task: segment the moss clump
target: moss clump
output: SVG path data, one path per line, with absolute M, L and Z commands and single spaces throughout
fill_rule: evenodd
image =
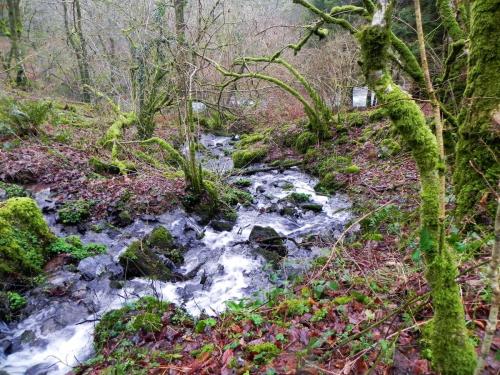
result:
M 174 247 L 173 239 L 169 231 L 161 226 L 156 228 L 142 240 L 133 242 L 119 258 L 119 262 L 125 268 L 125 274 L 127 278 L 140 277 L 146 276 L 155 279 L 166 281 L 170 281 L 174 276 L 172 271 L 163 259 L 167 258 L 173 263 L 177 265 L 181 264 L 184 260 L 181 250 Z
M 401 146 L 398 142 L 391 138 L 386 138 L 381 142 L 380 149 L 380 155 L 382 158 L 386 158 L 397 154 L 401 151 Z
M 240 150 L 233 152 L 232 157 L 235 168 L 243 168 L 253 163 L 259 162 L 266 158 L 268 151 L 267 147 L 253 147 L 248 149 Z
M 360 167 L 354 164 L 350 165 L 343 170 L 344 173 L 351 174 L 356 174 L 360 173 L 361 169 Z
M 84 221 L 90 217 L 90 210 L 93 204 L 94 203 L 86 200 L 80 199 L 81 200 L 70 201 L 65 203 L 58 211 L 58 218 L 61 223 L 68 225 L 75 225 L 80 223 Z
M 104 162 L 97 158 L 93 157 L 92 156 L 89 160 L 89 164 L 93 170 L 95 172 L 99 174 L 112 174 L 116 175 L 120 174 L 120 170 L 116 165 L 109 163 Z
M 388 116 L 388 114 L 385 108 L 379 108 L 377 109 L 372 111 L 368 113 L 368 118 L 370 122 L 376 122 L 380 121 Z
M 286 197 L 286 199 L 292 202 L 299 203 L 305 203 L 310 201 L 311 197 L 309 194 L 294 192 L 292 193 Z
M 331 172 L 324 175 L 321 179 L 319 183 L 315 187 L 315 191 L 328 194 L 332 194 L 344 188 L 345 184 L 337 180 L 337 172 Z
M 305 314 L 310 312 L 311 302 L 307 299 L 296 299 L 292 298 L 290 299 L 286 299 L 281 303 L 279 307 L 279 311 L 289 316 L 301 316 Z
M 255 355 L 253 359 L 255 363 L 260 364 L 265 364 L 271 361 L 280 354 L 280 350 L 274 343 L 268 342 L 252 345 L 247 346 L 247 351 Z
M 118 337 L 122 334 L 131 331 L 143 330 L 147 332 L 153 332 L 161 327 L 161 318 L 170 305 L 169 303 L 160 301 L 155 298 L 150 296 L 146 296 L 133 303 L 127 305 L 120 309 L 111 311 L 105 314 L 97 325 L 94 335 L 94 346 L 98 354 L 109 341 Z
M 106 252 L 106 248 L 104 245 L 92 243 L 87 244 L 83 244 L 79 236 L 69 236 L 65 238 L 58 238 L 48 249 L 50 253 L 55 254 L 69 254 L 77 260 L 81 260 L 89 257 L 101 254 Z
M 5 192 L 5 198 L 10 199 L 8 198 L 23 197 L 28 197 L 30 196 L 29 192 L 24 189 L 24 188 L 20 186 L 15 184 L 7 183 L 0 181 L 0 190 L 6 191 Z
M 306 153 L 309 148 L 319 142 L 319 138 L 316 134 L 309 131 L 305 131 L 298 136 L 295 142 L 295 147 L 298 151 L 302 153 Z
M 41 273 L 43 265 L 48 255 L 47 249 L 54 242 L 56 238 L 52 233 L 43 218 L 42 214 L 35 201 L 29 198 L 12 198 L 4 202 L 0 203 L 0 257 L 2 261 L 0 263 L 0 288 L 7 289 L 13 285 L 23 286 L 29 284 L 31 278 Z
M 252 133 L 254 134 L 249 134 L 243 135 L 236 145 L 236 147 L 242 149 L 250 145 L 254 144 L 258 142 L 264 141 L 268 138 L 263 134 L 259 133 Z
M 234 184 L 235 185 L 241 188 L 250 187 L 252 184 L 252 180 L 244 178 L 242 178 L 235 181 Z
M 349 127 L 359 127 L 365 125 L 367 118 L 367 114 L 356 111 L 355 112 L 351 112 L 346 114 L 343 119 L 345 124 Z

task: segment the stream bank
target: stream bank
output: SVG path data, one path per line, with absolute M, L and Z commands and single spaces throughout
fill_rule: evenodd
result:
M 193 317 L 204 313 L 214 315 L 224 310 L 226 301 L 241 298 L 271 287 L 270 271 L 255 242 L 249 241 L 254 226 L 273 228 L 284 240 L 288 256 L 275 283 L 292 274 L 304 272 L 313 258 L 322 254 L 321 248 L 305 244 L 311 235 L 320 235 L 326 238 L 336 238 L 351 216 L 349 199 L 341 194 L 330 197 L 318 194 L 313 190 L 318 181 L 295 168 L 282 171 L 274 170 L 247 176 L 246 191 L 254 197 L 251 205 L 237 207 L 238 218 L 233 227 L 223 231 L 214 222 L 206 226 L 199 225 L 200 219 L 179 208 L 160 215 L 149 215 L 135 219 L 132 224 L 120 229 L 110 227 L 98 232 L 90 230 L 80 234 L 77 227 L 68 227 L 57 223 L 54 200 L 48 188 L 33 193 L 53 232 L 60 237 L 78 233 L 84 243 L 101 243 L 108 247 L 107 253 L 82 260 L 77 267 L 62 267 L 49 274 L 45 284 L 29 292 L 26 296 L 28 304 L 23 313 L 28 317 L 15 324 L 1 326 L 3 354 L 0 358 L 0 369 L 10 374 L 63 374 L 92 354 L 92 336 L 96 323 L 103 314 L 145 295 L 154 295 L 165 301 L 173 302 L 184 307 Z M 171 231 L 176 243 L 185 248 L 184 263 L 175 271 L 185 275 L 199 267 L 192 279 L 176 283 L 156 281 L 140 278 L 123 280 L 123 270 L 118 261 L 119 255 L 134 241 L 142 238 L 159 225 Z M 231 138 L 204 135 L 201 140 L 206 150 L 203 160 L 206 168 L 221 174 L 233 168 L 231 158 L 227 155 L 234 142 Z

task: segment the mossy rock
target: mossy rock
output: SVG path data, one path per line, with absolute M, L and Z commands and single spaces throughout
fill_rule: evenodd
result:
M 265 259 L 271 263 L 276 264 L 284 257 L 287 255 L 287 249 L 283 242 L 282 236 L 277 231 L 270 227 L 263 227 L 257 225 L 253 227 L 249 237 L 249 241 L 258 245 L 257 252 L 261 254 Z
M 109 174 L 116 175 L 120 174 L 120 168 L 113 164 L 104 162 L 97 158 L 93 157 L 92 156 L 89 160 L 89 164 L 94 172 L 98 173 L 99 174 Z
M 41 274 L 43 265 L 48 258 L 48 248 L 56 239 L 44 219 L 42 214 L 35 201 L 29 198 L 23 197 L 19 198 L 13 198 L 0 203 L 0 288 L 7 289 L 13 285 L 24 286 L 29 284 L 31 278 Z
M 235 168 L 243 168 L 253 163 L 256 163 L 264 160 L 268 152 L 268 148 L 264 146 L 252 146 L 251 148 L 240 150 L 233 152 L 232 157 L 233 162 Z
M 255 133 L 251 134 L 247 134 L 243 135 L 237 143 L 235 148 L 242 149 L 243 149 L 250 145 L 252 145 L 259 142 L 266 141 L 267 137 L 263 134 L 259 133 Z
M 171 264 L 178 265 L 184 261 L 182 250 L 175 248 L 173 238 L 168 230 L 163 227 L 159 226 L 142 240 L 133 242 L 119 258 L 119 262 L 125 270 L 125 274 L 126 278 L 143 277 L 148 277 L 164 281 L 173 281 L 175 276 Z
M 128 304 L 120 309 L 110 311 L 105 314 L 99 322 L 96 327 L 94 335 L 94 346 L 97 352 L 103 349 L 107 342 L 133 329 L 138 330 L 144 329 L 146 332 L 155 331 L 155 329 L 161 321 L 161 318 L 170 306 L 169 302 L 162 302 L 151 296 L 146 296 L 133 303 Z

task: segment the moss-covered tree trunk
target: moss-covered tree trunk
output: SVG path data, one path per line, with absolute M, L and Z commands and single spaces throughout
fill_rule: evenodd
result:
M 426 278 L 431 288 L 434 312 L 432 340 L 433 363 L 442 374 L 464 375 L 473 373 L 476 362 L 475 351 L 469 340 L 465 324 L 464 312 L 459 287 L 455 279 L 458 272 L 451 251 L 444 245 L 444 232 L 443 223 L 440 219 L 440 182 L 439 173 L 441 164 L 436 138 L 427 125 L 422 111 L 411 96 L 393 82 L 389 69 L 390 24 L 391 6 L 387 0 L 379 0 L 371 25 L 364 28 L 358 35 L 360 41 L 363 58 L 363 70 L 370 88 L 375 91 L 381 105 L 385 107 L 394 125 L 410 148 L 419 170 L 421 185 L 421 223 L 420 246 L 426 262 Z
M 469 73 L 463 108 L 460 118 L 459 136 L 456 149 L 456 161 L 454 177 L 457 206 L 456 211 L 459 218 L 473 217 L 481 211 L 480 202 L 490 186 L 495 187 L 500 176 L 500 170 L 498 146 L 500 142 L 500 0 L 474 0 L 471 5 L 471 26 L 469 56 Z M 489 216 L 494 217 L 495 202 L 492 198 L 489 202 Z
M 20 6 L 20 0 L 7 0 L 9 31 L 9 36 L 11 43 L 10 51 L 7 60 L 7 70 L 13 69 L 16 75 L 15 82 L 18 87 L 25 87 L 27 84 L 27 80 L 24 67 L 22 50 L 20 44 L 21 35 L 23 27 Z M 12 59 L 14 62 L 14 67 L 12 67 Z

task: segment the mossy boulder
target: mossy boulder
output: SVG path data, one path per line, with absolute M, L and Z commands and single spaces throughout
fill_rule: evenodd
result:
M 56 239 L 46 223 L 40 210 L 34 200 L 24 197 L 17 197 L 0 203 L 0 288 L 8 289 L 14 284 L 21 287 L 29 284 L 31 278 L 41 274 L 43 265 L 48 258 L 48 250 L 50 246 Z
M 168 281 L 174 280 L 176 276 L 173 270 L 175 266 L 181 264 L 184 260 L 182 253 L 183 251 L 175 247 L 173 238 L 169 231 L 163 227 L 159 226 L 152 231 L 151 233 L 141 240 L 133 242 L 119 258 L 120 263 L 124 268 L 126 278 L 143 277 L 148 277 L 159 280 Z
M 267 260 L 272 263 L 277 263 L 283 257 L 287 256 L 287 249 L 283 241 L 283 236 L 278 233 L 277 231 L 270 227 L 265 227 L 257 225 L 253 227 L 251 232 L 249 236 L 249 241 L 257 245 L 258 246 L 257 251 L 259 253 Z
M 249 148 L 235 151 L 232 155 L 232 158 L 235 168 L 243 168 L 253 163 L 256 163 L 264 160 L 268 152 L 268 148 L 265 146 L 253 146 Z

